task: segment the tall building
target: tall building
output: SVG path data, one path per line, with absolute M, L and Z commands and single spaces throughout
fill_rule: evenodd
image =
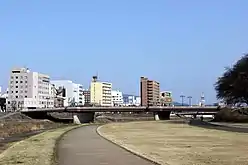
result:
M 55 80 L 50 82 L 54 85 L 56 89 L 63 88 L 65 90 L 64 95 L 64 105 L 62 106 L 68 107 L 66 106 L 71 106 L 84 105 L 85 101 L 84 102 L 83 90 L 83 86 L 80 84 L 73 83 L 72 81 L 68 80 Z
M 140 82 L 140 88 L 141 102 L 141 106 L 156 106 L 160 104 L 160 84 L 157 82 L 149 79 L 145 77 L 141 77 Z
M 13 110 L 13 111 L 25 108 L 40 108 L 53 107 L 54 105 L 53 95 L 51 94 L 50 87 L 50 77 L 47 75 L 36 72 L 32 72 L 27 68 L 16 68 L 12 70 L 10 74 L 10 78 L 8 88 L 7 110 Z
M 91 96 L 90 98 L 91 94 L 90 96 L 90 90 L 86 89 L 87 90 L 83 90 L 83 94 L 85 99 L 85 104 L 90 104 L 91 102 Z
M 112 89 L 112 83 L 104 82 L 100 82 L 97 80 L 97 76 L 94 76 L 91 83 L 90 88 L 90 92 L 91 102 L 93 105 L 106 106 L 112 106 L 112 97 L 111 93 Z
M 122 106 L 123 104 L 123 95 L 121 91 L 116 90 L 112 90 L 111 94 L 112 92 L 112 103 L 113 101 L 112 105 L 115 106 Z

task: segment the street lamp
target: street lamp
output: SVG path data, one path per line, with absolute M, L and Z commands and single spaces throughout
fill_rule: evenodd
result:
M 185 96 L 184 95 L 180 95 L 180 96 L 182 100 L 182 105 L 183 107 L 184 99 Z
M 187 98 L 189 99 L 189 106 L 193 106 L 191 104 L 192 96 L 188 96 Z

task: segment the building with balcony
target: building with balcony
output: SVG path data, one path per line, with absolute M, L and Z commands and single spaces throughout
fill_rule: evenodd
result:
M 51 85 L 52 83 L 55 87 L 57 89 L 61 88 L 64 89 L 63 96 L 64 102 L 63 100 L 64 107 L 71 106 L 77 106 L 84 105 L 85 102 L 83 92 L 83 86 L 80 84 L 74 83 L 70 80 L 55 80 L 51 81 Z
M 173 102 L 172 96 L 172 92 L 170 91 L 163 91 L 161 92 L 160 93 L 160 102 L 162 106 L 172 106 Z
M 156 106 L 160 104 L 160 84 L 157 82 L 149 79 L 145 77 L 141 77 L 140 80 L 140 88 L 141 102 L 141 106 Z
M 9 83 L 8 88 L 7 107 L 7 111 L 14 111 L 19 110 L 25 108 L 30 108 L 32 109 L 39 108 L 54 107 L 54 102 L 53 97 L 50 90 L 50 77 L 47 75 L 36 72 L 32 72 L 27 68 L 15 68 L 11 70 Z
M 112 90 L 111 94 L 112 92 L 112 105 L 115 106 L 122 106 L 123 104 L 123 95 L 121 91 L 116 90 Z
M 97 76 L 93 76 L 93 78 L 90 87 L 90 93 L 91 101 L 89 102 L 95 106 L 112 106 L 112 83 L 106 82 L 101 82 L 97 80 Z
M 86 89 L 84 89 L 83 92 L 85 103 L 85 104 L 89 105 L 91 102 L 90 103 L 91 99 L 90 90 Z

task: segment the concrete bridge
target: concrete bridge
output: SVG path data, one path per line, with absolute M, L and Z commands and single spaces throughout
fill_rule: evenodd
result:
M 94 120 L 95 112 L 152 112 L 154 115 L 154 119 L 157 120 L 169 120 L 171 112 L 178 113 L 183 113 L 187 112 L 187 114 L 193 113 L 192 114 L 198 113 L 201 114 L 206 112 L 211 113 L 215 113 L 219 111 L 220 109 L 216 106 L 207 106 L 203 107 L 193 106 L 195 107 L 185 106 L 168 107 L 162 106 L 152 106 L 148 107 L 140 106 L 138 107 L 65 107 L 55 108 L 33 109 L 23 109 L 21 112 L 33 118 L 38 119 L 47 119 L 48 117 L 48 113 L 55 112 L 62 113 L 72 113 L 76 114 L 73 117 L 75 123 L 80 123 L 93 122 Z

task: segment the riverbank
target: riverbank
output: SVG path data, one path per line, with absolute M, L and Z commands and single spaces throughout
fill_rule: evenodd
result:
M 40 134 L 36 135 L 24 140 L 17 142 L 13 144 L 6 150 L 0 154 L 0 164 L 9 165 L 14 165 L 18 164 L 23 165 L 49 165 L 53 164 L 56 160 L 56 155 L 54 155 L 54 150 L 56 147 L 56 143 L 57 139 L 63 135 L 65 133 L 71 130 L 79 127 L 83 125 L 72 125 L 74 126 L 69 126 L 62 128 L 60 128 L 53 130 L 46 131 Z
M 248 134 L 244 133 L 229 132 L 225 131 L 204 128 L 192 126 L 182 122 L 174 123 L 170 121 L 162 121 L 158 122 L 151 121 L 147 122 L 116 123 L 107 124 L 98 129 L 99 134 L 119 145 L 137 154 L 152 160 L 161 164 L 179 164 L 190 165 L 194 164 L 209 165 L 223 165 L 240 164 L 244 165 L 248 164 L 247 160 L 248 158 L 248 148 L 246 147 L 248 144 Z

